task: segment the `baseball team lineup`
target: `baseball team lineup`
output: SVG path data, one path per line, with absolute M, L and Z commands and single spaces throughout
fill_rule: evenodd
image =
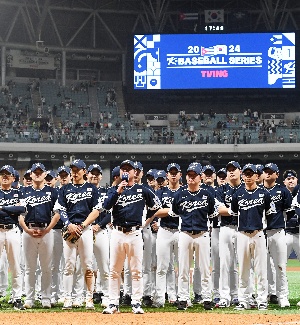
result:
M 281 308 L 290 308 L 288 283 L 286 271 L 287 260 L 293 250 L 299 259 L 299 236 L 300 194 L 296 172 L 291 169 L 279 171 L 278 166 L 272 162 L 262 165 L 249 163 L 242 166 L 236 161 L 230 161 L 218 171 L 211 165 L 192 162 L 185 171 L 175 162 L 169 163 L 164 170 L 151 169 L 144 172 L 142 162 L 126 160 L 111 170 L 112 185 L 108 188 L 101 186 L 102 168 L 97 163 L 87 166 L 82 159 L 74 159 L 69 166 L 62 165 L 56 171 L 46 170 L 43 163 L 36 162 L 26 171 L 20 185 L 18 172 L 10 165 L 3 165 L 0 169 L 0 261 L 2 268 L 10 269 L 11 279 L 10 302 L 15 310 L 38 308 L 37 299 L 45 310 L 60 305 L 64 311 L 84 306 L 86 310 L 94 310 L 96 304 L 101 304 L 103 315 L 120 313 L 121 306 L 130 306 L 134 314 L 144 314 L 143 307 L 164 308 L 166 303 L 174 305 L 174 309 L 185 310 L 195 304 L 203 305 L 204 310 L 233 307 L 237 312 L 249 309 L 268 310 L 268 304 L 276 304 Z M 8 286 L 7 280 L 0 276 L 0 287 Z M 280 173 L 283 177 L 283 184 L 277 183 Z M 141 183 L 144 175 L 147 183 Z

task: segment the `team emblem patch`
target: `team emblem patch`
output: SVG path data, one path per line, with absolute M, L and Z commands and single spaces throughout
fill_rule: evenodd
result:
M 142 189 L 137 189 L 137 192 L 142 192 Z
M 259 194 L 259 197 L 263 197 L 265 195 L 263 194 Z
M 92 191 L 92 188 L 87 188 L 87 191 L 90 192 Z

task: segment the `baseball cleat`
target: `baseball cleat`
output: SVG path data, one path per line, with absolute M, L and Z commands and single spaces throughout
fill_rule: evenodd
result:
M 281 308 L 290 307 L 290 304 L 288 299 L 286 298 L 281 298 L 283 299 L 279 299 L 279 303 Z
M 144 314 L 144 310 L 142 309 L 141 304 L 137 303 L 138 304 L 132 305 L 132 312 L 135 314 Z
M 14 300 L 13 307 L 16 311 L 17 310 L 25 310 L 25 309 L 22 303 L 21 299 L 17 299 L 15 302 Z
M 230 307 L 230 304 L 228 300 L 224 298 L 223 298 L 214 306 L 217 308 L 226 308 Z
M 215 305 L 213 301 L 204 301 L 203 304 L 204 309 L 207 310 L 213 310 L 213 308 Z
M 104 309 L 102 313 L 105 314 L 115 314 L 120 313 L 119 308 L 119 306 L 112 304 L 111 304 L 106 308 Z
M 273 304 L 278 304 L 278 299 L 277 295 L 270 295 L 269 298 L 269 302 Z
M 187 301 L 179 301 L 177 306 L 177 310 L 186 310 L 187 308 Z
M 242 311 L 248 309 L 249 309 L 246 303 L 244 303 L 240 302 L 234 309 L 235 310 Z
M 88 298 L 87 300 L 86 298 L 85 304 L 86 310 L 93 310 L 95 309 L 93 301 L 93 298 Z
M 259 303 L 258 310 L 267 310 L 268 308 L 267 309 L 267 304 L 261 303 L 260 305 Z
M 64 310 L 68 310 L 72 309 L 72 300 L 69 298 L 65 298 L 65 299 L 62 309 Z

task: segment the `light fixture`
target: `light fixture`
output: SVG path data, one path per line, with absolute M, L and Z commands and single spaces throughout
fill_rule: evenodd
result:
M 268 154 L 264 154 L 264 158 L 268 158 Z
M 164 155 L 164 156 L 161 157 L 164 159 L 168 158 Z
M 207 155 L 207 158 L 211 158 L 211 155 Z
M 121 157 L 118 155 L 116 155 L 115 158 L 118 159 Z
M 39 155 L 37 154 L 36 153 L 35 158 L 39 158 Z
M 131 159 L 135 159 L 135 156 L 131 156 Z
M 220 154 L 219 153 L 218 158 L 222 158 L 222 155 Z
M 248 154 L 247 157 L 250 158 L 251 158 L 251 154 Z
M 294 157 L 297 158 L 298 156 L 297 152 L 296 154 L 295 152 Z
M 104 159 L 104 156 L 102 155 L 101 154 L 100 159 Z
M 85 155 L 85 159 L 88 159 L 89 157 L 89 155 Z
M 63 158 L 66 159 L 69 157 L 67 155 L 63 155 Z
M 238 155 L 236 154 L 235 153 L 234 158 L 238 158 Z
M 151 156 L 149 155 L 148 154 L 147 159 L 151 159 Z
M 51 155 L 51 158 L 54 159 L 55 157 L 55 155 Z
M 180 155 L 178 155 L 178 159 L 181 159 L 182 156 Z
M 285 156 L 283 154 L 279 154 L 279 157 L 282 158 Z
M 14 156 L 11 152 L 8 156 L 10 157 L 8 158 L 12 158 Z

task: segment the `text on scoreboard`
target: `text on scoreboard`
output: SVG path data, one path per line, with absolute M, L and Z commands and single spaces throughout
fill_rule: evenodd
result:
M 207 34 L 168 34 L 134 35 L 134 89 L 148 90 L 161 89 L 206 89 L 239 88 L 295 88 L 295 33 L 274 33 Z

